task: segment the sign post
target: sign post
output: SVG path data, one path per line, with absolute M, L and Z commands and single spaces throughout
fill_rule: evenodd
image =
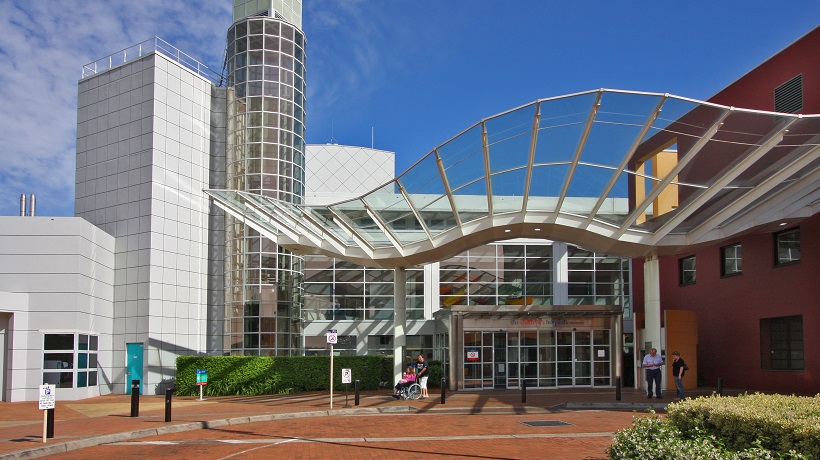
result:
M 348 386 L 352 381 L 352 374 L 351 369 L 347 368 L 342 368 L 342 383 L 345 384 L 345 403 L 344 407 L 349 409 L 350 405 L 348 403 Z
M 196 385 L 199 386 L 200 392 L 200 396 L 199 400 L 203 402 L 203 390 L 204 386 L 208 384 L 208 371 L 203 369 L 196 369 Z
M 43 420 L 43 435 L 42 439 L 43 443 L 46 443 L 48 422 L 47 420 L 48 410 L 55 408 L 56 396 L 56 388 L 48 384 L 40 385 L 39 390 L 39 410 L 43 410 L 44 419 Z
M 329 329 L 326 334 L 327 342 L 330 346 L 330 408 L 333 409 L 333 370 L 334 350 L 334 346 L 337 342 L 337 330 L 333 329 Z

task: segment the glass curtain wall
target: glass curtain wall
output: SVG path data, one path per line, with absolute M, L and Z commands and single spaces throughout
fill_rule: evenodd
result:
M 305 111 L 305 38 L 303 32 L 284 21 L 269 17 L 250 17 L 235 22 L 228 32 L 226 57 L 228 96 L 227 181 L 229 188 L 255 193 L 291 203 L 303 203 L 304 193 Z M 232 354 L 259 355 L 297 355 L 302 353 L 300 347 L 303 259 L 278 246 L 235 219 L 228 218 L 226 235 L 226 349 Z
M 305 292 L 304 315 L 307 321 L 320 320 L 336 321 L 355 320 L 393 320 L 394 280 L 394 271 L 390 270 L 365 267 L 341 260 L 318 256 L 307 256 L 305 264 Z M 406 270 L 406 316 L 408 320 L 424 319 L 424 271 L 420 268 L 411 268 Z
M 548 244 L 539 244 L 503 243 L 478 247 L 442 262 L 440 266 L 440 300 L 442 308 L 456 305 L 553 305 L 553 269 L 552 246 Z

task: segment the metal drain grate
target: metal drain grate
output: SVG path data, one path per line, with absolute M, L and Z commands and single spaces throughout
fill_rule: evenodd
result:
M 561 426 L 571 426 L 571 424 L 562 421 L 554 420 L 545 420 L 541 421 L 529 421 L 519 422 L 532 427 L 540 427 Z

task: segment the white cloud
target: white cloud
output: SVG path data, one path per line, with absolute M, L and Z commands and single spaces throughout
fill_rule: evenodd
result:
M 196 59 L 220 71 L 224 52 L 225 34 L 231 22 L 231 2 L 227 0 L 172 2 L 157 0 L 126 1 L 122 0 L 99 0 L 37 1 L 0 1 L 0 99 L 3 109 L 0 114 L 0 215 L 17 215 L 20 193 L 37 194 L 38 215 L 73 215 L 77 88 L 83 65 L 155 36 L 159 36 Z

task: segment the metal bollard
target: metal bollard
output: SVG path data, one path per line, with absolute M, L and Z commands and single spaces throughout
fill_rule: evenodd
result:
M 717 380 L 717 391 L 718 395 L 722 396 L 723 394 L 723 379 L 719 377 Z
M 617 376 L 616 379 L 616 401 L 621 401 L 621 376 Z
M 522 379 L 521 382 L 522 393 L 521 396 L 521 400 L 522 404 L 527 402 L 527 398 L 526 387 L 527 387 L 526 380 Z
M 139 396 L 140 380 L 131 380 L 131 417 L 139 417 Z
M 355 406 L 359 406 L 360 400 L 360 380 L 356 379 L 354 383 L 354 390 L 355 394 L 354 399 L 354 404 Z
M 55 409 L 47 409 L 46 438 L 54 438 L 54 429 Z
M 165 422 L 170 422 L 172 413 L 172 395 L 176 388 L 167 388 L 165 392 Z
M 440 403 L 442 404 L 446 404 L 446 378 L 442 377 L 441 382 L 441 396 Z

